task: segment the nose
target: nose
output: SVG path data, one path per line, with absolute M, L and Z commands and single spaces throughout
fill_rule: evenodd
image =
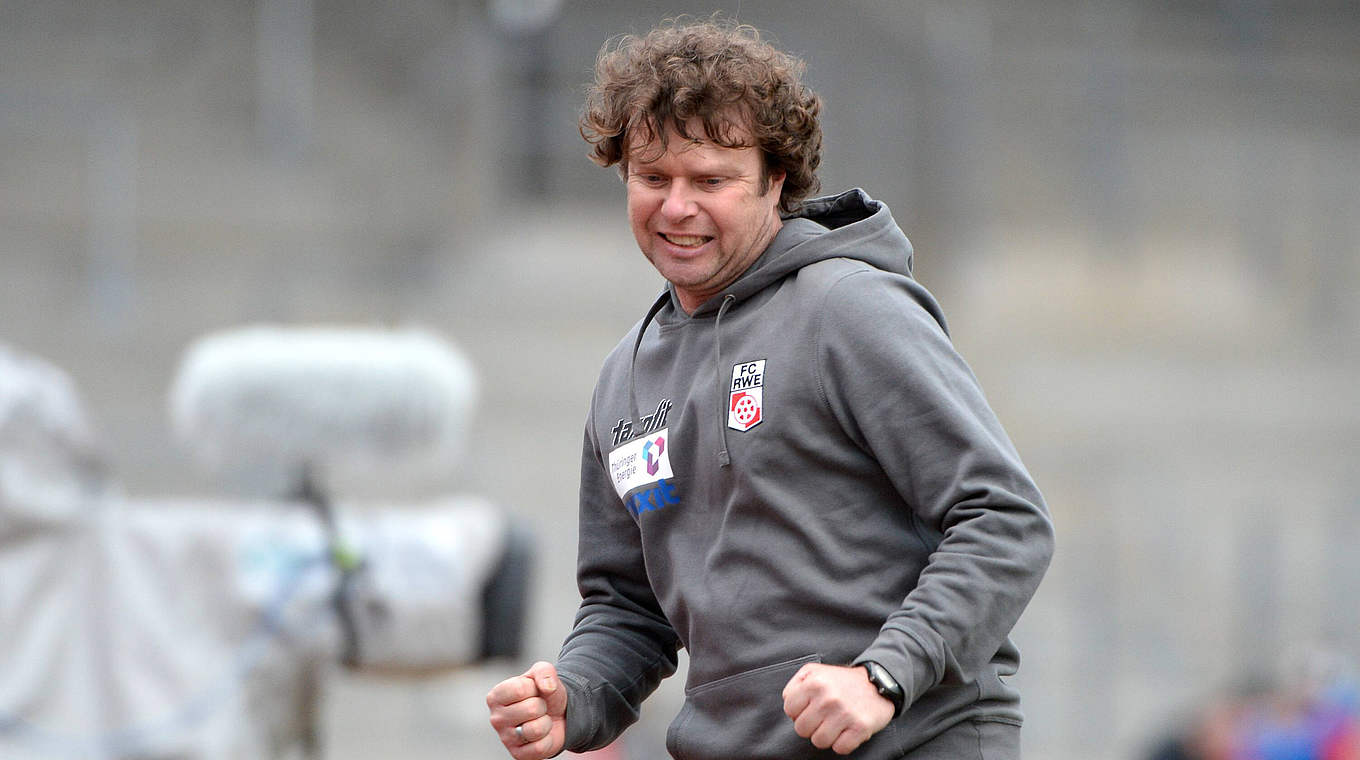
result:
M 697 211 L 697 206 L 694 201 L 692 190 L 687 182 L 674 179 L 669 185 L 661 209 L 663 217 L 670 221 L 677 221 L 694 215 Z

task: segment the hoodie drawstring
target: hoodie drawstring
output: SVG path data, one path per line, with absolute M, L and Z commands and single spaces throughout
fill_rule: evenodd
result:
M 646 329 L 650 323 L 669 300 L 670 296 L 668 291 L 663 291 L 650 308 L 640 324 L 631 355 L 629 373 L 629 412 L 632 416 L 631 423 L 635 430 L 642 415 L 638 405 L 635 383 L 637 358 Z
M 730 465 L 730 455 L 728 449 L 726 430 L 727 426 L 727 384 L 722 371 L 720 322 L 723 316 L 731 304 L 735 302 L 736 296 L 729 292 L 724 298 L 718 310 L 714 325 L 714 357 L 715 375 L 717 383 L 719 406 L 719 426 L 721 445 L 718 455 L 719 466 L 725 467 Z
M 720 326 L 723 315 L 736 300 L 736 296 L 729 293 L 724 298 L 718 310 L 714 323 L 714 368 L 716 383 L 718 389 L 719 425 L 721 446 L 717 454 L 720 466 L 730 466 L 730 460 L 726 435 L 727 423 L 727 385 L 722 371 Z M 642 415 L 637 401 L 636 386 L 636 368 L 637 358 L 646 329 L 670 298 L 669 292 L 663 292 L 654 303 L 642 320 L 636 337 L 631 355 L 629 377 L 629 413 L 633 416 L 631 421 L 635 430 Z

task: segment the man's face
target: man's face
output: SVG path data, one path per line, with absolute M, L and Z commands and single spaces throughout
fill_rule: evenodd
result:
M 762 181 L 762 154 L 754 147 L 726 148 L 707 141 L 689 142 L 668 127 L 668 150 L 659 154 L 657 142 L 631 145 L 626 177 L 628 212 L 632 231 L 642 252 L 668 282 L 672 282 L 682 307 L 689 313 L 737 279 L 762 253 L 782 225 L 777 210 L 784 174 L 772 174 L 767 187 Z M 702 126 L 691 131 L 702 135 Z

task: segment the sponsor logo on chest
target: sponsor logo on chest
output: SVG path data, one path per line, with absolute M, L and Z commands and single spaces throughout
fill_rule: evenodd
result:
M 728 405 L 728 428 L 740 431 L 747 431 L 764 420 L 765 412 L 763 405 L 763 387 L 766 359 L 739 363 L 733 366 Z
M 668 443 L 669 439 L 669 428 L 663 428 L 617 447 L 610 452 L 608 459 L 609 474 L 619 496 L 633 515 L 679 503 L 680 499 L 674 484 Z
M 668 414 L 672 407 L 672 402 L 668 399 L 662 399 L 654 412 L 641 418 L 638 422 L 637 433 L 644 434 L 665 426 Z M 627 419 L 620 418 L 611 431 L 613 446 L 617 446 L 635 435 L 633 422 Z

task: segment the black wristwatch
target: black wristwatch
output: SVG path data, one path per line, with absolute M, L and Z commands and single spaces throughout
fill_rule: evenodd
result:
M 894 706 L 894 718 L 898 717 L 903 710 L 905 698 L 904 690 L 885 668 L 875 661 L 865 661 L 858 664 L 866 669 L 869 681 L 874 685 L 880 695 L 892 702 Z

